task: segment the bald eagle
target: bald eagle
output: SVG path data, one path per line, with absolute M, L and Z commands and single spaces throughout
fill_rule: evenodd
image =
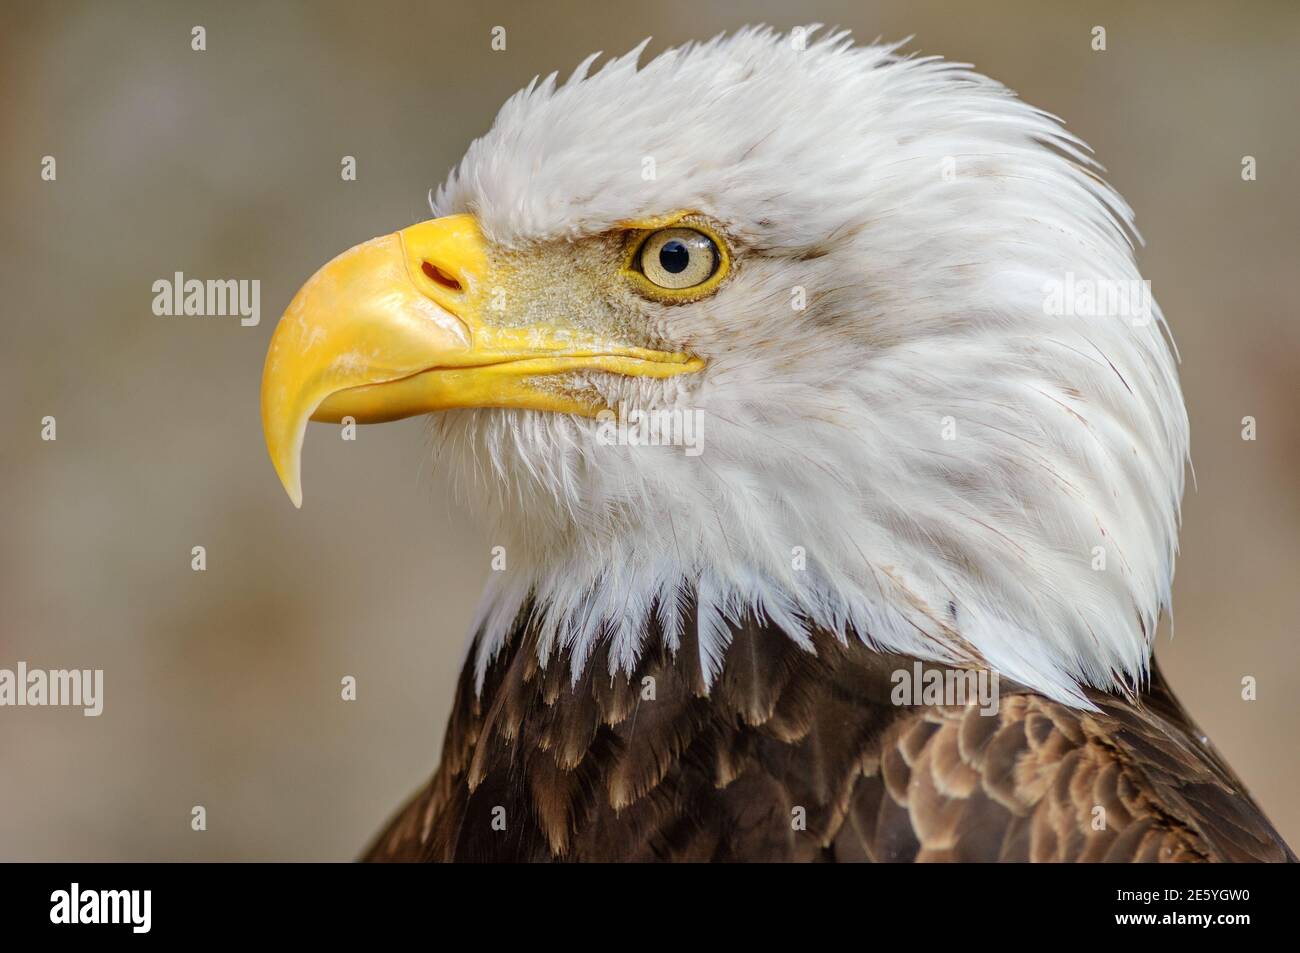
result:
M 431 199 L 434 218 L 351 248 L 318 271 L 294 297 L 271 339 L 262 385 L 262 418 L 272 462 L 295 505 L 301 505 L 300 452 L 308 420 L 375 422 L 431 413 L 438 457 L 502 546 L 474 626 L 436 774 L 379 836 L 366 857 L 378 860 L 1295 860 L 1287 846 L 1170 692 L 1150 656 L 1156 625 L 1169 604 L 1189 431 L 1171 341 L 1134 262 L 1132 212 L 1060 123 L 967 66 L 854 43 L 846 34 L 749 28 L 639 62 L 645 44 L 592 72 L 592 55 L 562 84 L 552 75 L 516 93 Z

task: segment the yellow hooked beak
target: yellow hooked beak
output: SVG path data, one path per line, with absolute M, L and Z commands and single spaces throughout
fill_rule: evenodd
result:
M 539 386 L 540 378 L 591 368 L 631 376 L 662 378 L 701 369 L 703 361 L 686 355 L 626 346 L 587 331 L 555 326 L 501 327 L 486 319 L 495 310 L 503 310 L 503 292 L 493 286 L 486 242 L 473 215 L 455 215 L 424 222 L 351 248 L 324 266 L 297 292 L 273 334 L 264 369 L 261 394 L 262 420 L 268 449 L 275 469 L 295 506 L 301 506 L 300 454 L 308 420 L 338 422 L 349 415 L 359 423 L 383 422 L 445 409 L 471 407 L 524 408 L 594 416 L 603 408 Z

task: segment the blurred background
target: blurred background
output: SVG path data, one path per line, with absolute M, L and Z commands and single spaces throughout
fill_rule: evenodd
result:
M 816 20 L 851 28 L 860 42 L 915 36 L 909 49 L 969 62 L 1055 114 L 1092 145 L 1136 213 L 1148 246 L 1140 257 L 1181 347 L 1197 486 L 1188 492 L 1175 594 L 1176 639 L 1163 632 L 1157 652 L 1173 686 L 1293 846 L 1300 846 L 1297 571 L 1300 567 L 1300 443 L 1295 276 L 1300 254 L 1300 147 L 1294 105 L 1300 82 L 1300 4 L 1095 3 L 775 2 L 707 6 L 694 1 L 489 3 L 55 3 L 0 11 L 0 278 L 0 667 L 103 668 L 106 706 L 98 719 L 74 709 L 0 708 L 0 859 L 351 859 L 434 767 L 476 595 L 489 570 L 489 542 L 429 471 L 421 421 L 361 429 L 354 444 L 317 425 L 306 440 L 306 508 L 292 508 L 265 457 L 257 397 L 265 348 L 281 309 L 314 268 L 353 243 L 428 218 L 426 197 L 508 96 L 538 73 L 569 70 L 589 51 L 621 52 L 653 34 L 650 52 L 759 20 L 784 28 Z M 261 324 L 247 328 L 236 318 L 154 316 L 152 283 L 179 270 L 188 277 L 261 279 Z M 340 679 L 356 676 L 358 700 L 340 701 Z M 340 180 L 342 156 L 357 157 L 357 181 Z M 1257 157 L 1258 181 L 1241 180 L 1242 156 Z M 207 808 L 207 831 L 191 831 L 192 806 Z M 1240 699 L 1244 675 L 1258 678 L 1258 700 Z M 191 571 L 193 546 L 207 547 L 207 571 Z M 1240 439 L 1245 415 L 1257 418 L 1258 441 Z M 506 27 L 507 50 L 490 50 L 492 27 Z M 57 441 L 41 440 L 41 419 L 57 418 Z M 206 52 L 191 51 L 193 26 L 206 27 Z M 1095 25 L 1106 27 L 1107 51 L 1091 50 Z M 45 155 L 56 157 L 57 180 L 41 181 Z

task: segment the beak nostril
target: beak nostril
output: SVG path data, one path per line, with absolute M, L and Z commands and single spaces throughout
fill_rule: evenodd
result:
M 454 291 L 459 292 L 463 290 L 461 283 L 451 275 L 429 262 L 424 260 L 421 267 L 424 273 L 437 284 Z

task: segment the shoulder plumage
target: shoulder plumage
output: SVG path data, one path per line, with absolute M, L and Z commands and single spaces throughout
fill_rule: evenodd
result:
M 439 772 L 370 848 L 369 860 L 521 860 L 1218 861 L 1294 859 L 1237 780 L 1202 740 L 1156 674 L 1149 692 L 1135 704 L 1095 692 L 1096 713 L 1073 709 L 1020 687 L 1004 685 L 995 713 L 974 705 L 895 705 L 895 673 L 910 670 L 917 660 L 883 654 L 816 630 L 811 651 L 752 619 L 737 628 L 718 680 L 707 690 L 689 643 L 674 653 L 653 630 L 632 676 L 589 664 L 572 690 L 563 664 L 540 665 L 526 611 L 513 637 L 490 667 L 480 696 L 468 665 L 461 682 Z

